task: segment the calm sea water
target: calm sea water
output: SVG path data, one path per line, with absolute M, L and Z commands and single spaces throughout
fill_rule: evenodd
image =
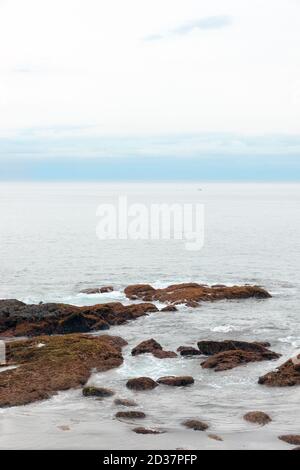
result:
M 126 302 L 122 288 L 131 283 L 150 283 L 156 286 L 189 281 L 211 283 L 239 284 L 248 283 L 262 285 L 272 293 L 272 299 L 204 304 L 198 309 L 181 308 L 177 313 L 155 313 L 131 323 L 111 329 L 111 333 L 124 337 L 130 344 L 124 351 L 125 360 L 122 367 L 104 374 L 96 374 L 90 379 L 93 383 L 114 388 L 120 397 L 134 397 L 147 415 L 146 424 L 165 428 L 169 432 L 158 436 L 137 436 L 132 432 L 133 422 L 119 422 L 113 418 L 116 408 L 111 399 L 101 402 L 82 398 L 79 391 L 62 392 L 49 401 L 0 411 L 0 448 L 209 448 L 289 448 L 276 438 L 282 433 L 300 433 L 299 389 L 268 389 L 257 384 L 258 377 L 280 364 L 300 350 L 300 224 L 299 220 L 300 184 L 118 184 L 0 183 L 0 298 L 16 298 L 27 302 L 62 301 L 79 305 L 86 305 L 115 300 Z M 205 207 L 205 244 L 201 251 L 186 251 L 183 241 L 101 241 L 96 237 L 97 208 L 100 203 L 116 201 L 118 196 L 127 196 L 130 202 L 148 203 L 203 203 Z M 137 343 L 154 336 L 166 349 L 173 350 L 184 344 L 194 345 L 201 339 L 231 339 L 271 341 L 272 349 L 284 355 L 279 361 L 253 364 L 224 373 L 202 370 L 199 358 L 158 360 L 149 355 L 131 358 L 130 351 Z M 193 374 L 196 384 L 186 389 L 173 390 L 163 386 L 146 394 L 126 391 L 125 383 L 129 377 L 144 375 L 156 378 L 166 374 Z M 209 422 L 211 432 L 223 436 L 223 442 L 211 441 L 205 434 L 184 430 L 180 424 L 185 418 L 198 418 Z M 265 428 L 249 425 L 241 417 L 250 410 L 263 410 L 272 416 L 273 422 Z M 82 288 L 106 285 L 114 285 L 115 293 L 90 296 L 78 294 Z M 69 426 L 69 431 L 60 430 L 61 425 Z

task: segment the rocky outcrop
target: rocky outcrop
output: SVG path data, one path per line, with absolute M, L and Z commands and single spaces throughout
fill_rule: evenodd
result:
M 244 415 L 243 419 L 251 423 L 256 424 L 263 425 L 263 426 L 271 422 L 272 420 L 270 417 L 270 416 L 263 412 L 255 411 L 254 412 L 250 412 Z
M 146 416 L 147 415 L 143 412 L 139 411 L 121 411 L 116 413 L 116 418 L 127 419 L 144 419 Z
M 197 349 L 192 347 L 186 346 L 181 346 L 176 350 L 181 354 L 179 355 L 186 356 L 192 356 L 201 355 L 202 353 Z
M 176 284 L 163 289 L 154 289 L 151 285 L 145 284 L 131 285 L 125 288 L 125 295 L 132 300 L 140 299 L 147 302 L 158 301 L 170 304 L 178 304 L 183 303 L 191 307 L 198 306 L 199 302 L 209 301 L 242 299 L 252 298 L 263 299 L 270 298 L 271 296 L 266 290 L 261 287 L 248 285 L 228 287 L 224 286 L 217 286 L 211 287 L 195 283 L 185 283 L 183 284 Z
M 134 348 L 132 349 L 131 353 L 134 357 L 141 354 L 150 353 L 154 356 L 160 359 L 167 358 L 172 358 L 177 357 L 177 353 L 170 351 L 164 351 L 162 347 L 158 342 L 153 339 L 149 339 L 149 340 L 144 341 L 139 344 Z
M 126 342 L 120 338 L 106 335 L 96 337 L 92 336 L 74 334 L 63 336 L 42 336 L 27 340 L 7 342 L 6 346 L 7 354 L 7 365 L 19 365 L 15 368 L 0 373 L 0 407 L 24 405 L 33 402 L 46 399 L 53 396 L 56 392 L 82 386 L 86 383 L 92 370 L 105 371 L 121 365 L 123 361 L 121 348 Z M 43 347 L 38 346 L 43 343 Z
M 102 286 L 104 287 L 93 288 L 89 288 L 81 290 L 80 293 L 89 294 L 93 294 L 108 293 L 114 291 L 114 288 L 111 286 Z
M 182 425 L 190 429 L 192 429 L 196 431 L 205 431 L 210 427 L 205 423 L 204 422 L 197 420 L 191 419 L 183 422 Z
M 129 379 L 126 384 L 127 388 L 134 390 L 140 391 L 151 390 L 158 386 L 158 383 L 156 382 L 152 379 L 148 377 L 141 377 L 137 378 Z
M 250 352 L 242 350 L 231 350 L 223 352 L 213 355 L 201 364 L 202 367 L 208 369 L 213 369 L 217 372 L 222 371 L 229 370 L 244 364 L 252 362 L 261 362 L 259 361 L 278 359 L 279 355 L 271 351 L 267 350 L 260 352 Z
M 0 300 L 0 336 L 6 337 L 15 336 L 29 336 L 78 333 L 85 333 L 91 331 L 109 329 L 110 325 L 118 325 L 145 315 L 158 310 L 152 303 L 144 303 L 125 306 L 118 302 L 79 307 L 66 304 L 50 303 L 46 304 L 32 305 L 27 304 L 14 300 Z
M 82 392 L 85 397 L 96 397 L 103 398 L 112 396 L 116 393 L 113 390 L 101 387 L 89 386 L 85 386 Z
M 194 381 L 193 377 L 189 376 L 177 376 L 179 377 L 173 376 L 164 376 L 166 377 L 162 377 L 157 380 L 157 383 L 170 386 L 177 386 L 175 387 L 181 386 L 185 386 L 190 385 L 194 383 Z
M 297 356 L 289 360 L 283 364 L 274 371 L 270 372 L 259 378 L 258 383 L 272 387 L 282 387 L 300 385 L 300 354 Z
M 279 439 L 289 444 L 299 446 L 300 444 L 300 435 L 281 435 L 283 436 L 279 436 Z
M 197 343 L 200 353 L 206 356 L 214 355 L 222 352 L 236 350 L 240 350 L 249 352 L 262 353 L 266 351 L 266 347 L 270 346 L 270 343 L 247 342 L 243 341 L 227 340 L 224 341 L 201 341 Z M 278 354 L 277 357 L 281 357 Z

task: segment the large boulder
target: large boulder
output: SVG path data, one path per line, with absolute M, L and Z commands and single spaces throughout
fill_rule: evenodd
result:
M 172 358 L 177 357 L 177 353 L 170 351 L 164 351 L 162 347 L 158 342 L 153 339 L 149 339 L 149 340 L 144 341 L 139 344 L 134 348 L 132 349 L 131 353 L 134 357 L 141 354 L 150 353 L 156 357 L 160 359 L 167 358 Z
M 240 350 L 244 351 L 251 352 L 261 353 L 266 351 L 266 345 L 269 346 L 269 343 L 247 342 L 243 341 L 229 340 L 223 341 L 201 341 L 197 342 L 200 353 L 206 356 L 217 354 L 221 352 L 236 350 Z
M 210 357 L 205 361 L 201 363 L 201 366 L 206 369 L 213 369 L 217 372 L 222 371 L 229 370 L 244 364 L 252 362 L 260 362 L 260 361 L 277 359 L 279 357 L 277 354 L 267 350 L 262 352 L 249 352 L 241 350 L 230 350 L 228 351 L 222 352 L 214 355 Z
M 18 365 L 17 368 L 3 371 L 0 375 L 0 407 L 23 405 L 51 397 L 57 392 L 83 386 L 89 379 L 92 370 L 105 371 L 121 365 L 123 361 L 122 353 L 120 345 L 126 343 L 120 338 L 106 335 L 100 336 L 75 335 L 43 336 L 32 339 L 6 342 L 7 360 L 7 365 Z
M 283 364 L 274 371 L 268 373 L 260 377 L 258 383 L 264 385 L 272 387 L 280 387 L 300 385 L 300 354 L 297 356 L 289 360 Z
M 170 304 L 176 304 L 183 303 L 192 307 L 197 307 L 199 302 L 204 301 L 212 301 L 228 299 L 230 300 L 237 299 L 245 299 L 250 298 L 265 299 L 271 297 L 271 296 L 266 290 L 259 286 L 251 286 L 249 285 L 229 287 L 225 286 L 218 286 L 210 287 L 202 284 L 192 283 L 185 283 L 168 286 L 170 287 L 160 289 L 154 289 L 151 285 L 143 284 L 131 285 L 125 288 L 124 292 L 127 297 L 132 300 L 140 299 L 147 302 L 158 301 Z
M 166 376 L 158 379 L 157 382 L 160 384 L 171 386 L 185 386 L 190 385 L 194 383 L 194 381 L 193 377 L 189 376 L 177 376 L 179 377 L 173 376 Z
M 148 314 L 148 313 L 158 311 L 157 307 L 150 303 L 145 303 L 130 305 L 123 305 L 118 302 L 79 307 L 67 304 L 51 303 L 34 305 L 27 304 L 14 300 L 0 300 L 0 336 L 8 337 L 13 336 L 37 336 L 43 334 L 49 335 L 58 334 L 84 333 L 92 331 L 108 329 L 112 325 L 118 325 Z
M 159 384 L 152 379 L 148 377 L 139 377 L 137 378 L 133 378 L 128 380 L 126 384 L 127 388 L 134 390 L 140 391 L 151 390 L 157 387 L 158 385 Z

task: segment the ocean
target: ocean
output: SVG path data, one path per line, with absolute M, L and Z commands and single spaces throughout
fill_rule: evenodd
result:
M 122 290 L 129 284 L 148 283 L 158 287 L 184 282 L 235 284 L 255 284 L 265 287 L 272 295 L 272 299 L 260 300 L 223 301 L 203 304 L 197 309 L 180 306 L 178 312 L 153 313 L 125 325 L 110 328 L 110 333 L 121 336 L 130 343 L 124 350 L 124 364 L 117 369 L 91 376 L 91 383 L 113 388 L 120 397 L 135 399 L 147 416 L 144 425 L 164 428 L 168 432 L 160 435 L 135 435 L 132 430 L 136 423 L 115 420 L 114 415 L 117 410 L 112 398 L 100 401 L 83 398 L 79 389 L 61 393 L 47 401 L 21 407 L 0 410 L 0 448 L 145 449 L 211 449 L 267 449 L 289 449 L 288 445 L 278 440 L 280 434 L 300 433 L 299 391 L 298 387 L 284 388 L 268 388 L 257 384 L 258 377 L 274 368 L 300 351 L 300 184 L 226 183 L 100 183 L 0 183 L 0 298 L 15 298 L 28 303 L 49 302 L 64 302 L 76 305 L 89 305 L 111 301 L 129 303 Z M 148 205 L 152 203 L 204 204 L 204 247 L 198 251 L 186 250 L 183 240 L 100 240 L 96 233 L 98 220 L 97 209 L 100 204 L 117 201 L 119 196 L 126 196 L 130 202 Z M 130 355 L 131 347 L 148 338 L 154 338 L 167 350 L 175 350 L 182 345 L 196 345 L 197 341 L 233 339 L 251 341 L 270 341 L 272 350 L 283 354 L 279 361 L 255 363 L 218 373 L 200 368 L 201 358 L 157 359 L 149 355 L 136 357 Z M 146 393 L 128 391 L 124 385 L 129 377 L 149 376 L 155 379 L 164 375 L 183 375 L 194 376 L 196 384 L 187 388 L 173 389 L 162 387 Z M 206 434 L 183 429 L 181 422 L 189 418 L 201 419 L 209 424 L 211 433 L 221 436 L 223 441 L 210 440 Z M 243 415 L 250 411 L 263 411 L 271 415 L 273 422 L 262 428 L 243 421 Z M 80 294 L 81 289 L 112 284 L 114 292 L 91 295 Z

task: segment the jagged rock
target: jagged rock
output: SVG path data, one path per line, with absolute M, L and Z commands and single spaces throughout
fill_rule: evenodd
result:
M 1 372 L 0 377 L 0 407 L 24 405 L 33 402 L 46 399 L 53 396 L 56 392 L 82 386 L 86 383 L 92 370 L 105 371 L 121 365 L 123 360 L 120 344 L 125 344 L 123 339 L 107 335 L 99 336 L 91 336 L 75 334 L 62 336 L 42 336 L 34 339 L 6 342 L 7 360 L 7 365 L 19 365 L 19 367 Z M 44 347 L 37 347 L 42 343 Z
M 207 424 L 201 421 L 192 419 L 191 420 L 187 420 L 182 423 L 182 425 L 190 429 L 192 429 L 196 431 L 206 431 L 209 427 Z
M 272 387 L 280 387 L 300 385 L 300 369 L 298 361 L 300 362 L 300 354 L 296 358 L 292 358 L 283 364 L 274 371 L 268 373 L 260 377 L 258 383 Z
M 194 381 L 193 377 L 189 376 L 177 376 L 179 377 L 173 376 L 168 376 L 164 377 L 161 377 L 156 381 L 160 384 L 171 386 L 185 386 L 190 385 L 194 383 Z
M 120 418 L 137 419 L 143 419 L 147 416 L 146 415 L 144 412 L 138 411 L 121 411 L 116 413 L 116 418 Z
M 300 446 L 300 435 L 283 435 L 278 437 L 280 438 L 279 439 L 289 444 L 298 446 L 299 444 Z
M 138 434 L 157 434 L 161 434 L 165 432 L 163 431 L 158 429 L 148 428 L 141 427 L 137 427 L 133 429 L 133 433 L 134 432 Z
M 251 352 L 240 350 L 231 350 L 223 352 L 214 355 L 210 357 L 205 361 L 200 364 L 204 368 L 212 368 L 217 372 L 222 371 L 229 370 L 244 364 L 251 362 L 258 362 L 266 360 L 272 360 L 276 359 L 280 356 L 268 350 L 261 352 Z
M 117 398 L 114 401 L 115 405 L 119 406 L 132 407 L 138 406 L 136 402 L 132 400 L 128 399 L 125 399 Z
M 134 356 L 147 353 L 151 353 L 152 354 L 156 357 L 161 359 L 166 358 L 172 358 L 177 357 L 177 353 L 170 351 L 164 351 L 161 345 L 153 339 L 151 339 L 142 342 L 134 348 L 132 349 L 131 354 Z
M 129 389 L 141 391 L 147 390 L 151 390 L 158 386 L 158 383 L 156 382 L 152 379 L 148 377 L 140 377 L 138 378 L 129 379 L 126 385 Z
M 80 293 L 88 294 L 92 294 L 107 293 L 114 291 L 114 288 L 111 286 L 102 286 L 104 287 L 94 288 L 89 288 L 81 290 Z
M 264 289 L 258 286 L 252 286 L 248 285 L 228 287 L 210 287 L 195 283 L 184 283 L 182 284 L 172 285 L 163 289 L 154 289 L 151 285 L 145 284 L 131 285 L 125 288 L 125 295 L 130 299 L 140 299 L 149 302 L 154 301 L 158 301 L 170 304 L 176 304 L 183 303 L 190 306 L 198 306 L 198 302 L 206 301 L 227 300 L 252 298 L 265 299 L 272 296 Z
M 176 350 L 181 353 L 180 354 L 180 355 L 185 356 L 190 356 L 201 355 L 201 352 L 195 348 L 187 346 L 181 346 Z
M 270 416 L 263 412 L 255 411 L 254 412 L 250 412 L 246 414 L 245 414 L 243 418 L 247 421 L 254 424 L 265 425 L 271 422 L 272 420 L 270 417 Z
M 115 393 L 113 390 L 101 387 L 89 386 L 85 386 L 82 391 L 83 395 L 86 397 L 103 397 L 101 398 L 113 396 Z
M 108 329 L 110 325 L 118 325 L 140 317 L 146 315 L 150 312 L 158 311 L 157 307 L 150 303 L 144 303 L 125 306 L 118 302 L 79 307 L 65 304 L 52 303 L 35 305 L 30 305 L 14 300 L 0 300 L 0 335 L 4 337 L 17 336 L 37 336 L 43 334 L 49 335 L 58 334 L 83 333 L 97 330 Z
M 270 343 L 247 342 L 243 341 L 228 340 L 223 341 L 200 341 L 197 343 L 200 353 L 206 356 L 214 355 L 222 352 L 236 350 L 241 350 L 251 352 L 255 352 L 259 353 L 267 351 L 265 345 Z M 278 354 L 277 357 L 281 357 Z

